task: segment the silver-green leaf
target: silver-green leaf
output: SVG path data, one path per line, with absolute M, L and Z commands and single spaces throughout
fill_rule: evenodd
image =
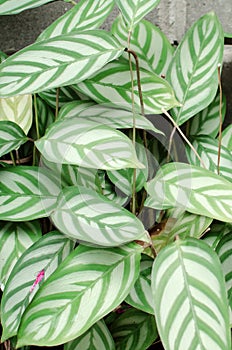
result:
M 37 7 L 53 1 L 54 0 L 26 0 L 22 1 L 16 0 L 0 0 L 0 15 L 10 15 L 19 13 L 25 10 Z
M 0 157 L 12 151 L 13 150 L 17 150 L 21 145 L 25 143 L 28 139 L 24 132 L 16 123 L 9 121 L 0 121 Z

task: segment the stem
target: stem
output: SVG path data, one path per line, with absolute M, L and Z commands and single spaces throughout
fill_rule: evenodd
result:
M 59 98 L 60 88 L 58 87 L 56 91 L 56 106 L 55 115 L 55 119 L 56 121 L 58 117 L 59 107 Z
M 179 127 L 168 112 L 164 109 L 162 109 L 162 111 L 168 118 L 172 123 L 174 125 L 175 129 L 177 129 L 179 133 L 182 137 L 192 150 L 196 156 L 199 160 L 203 167 L 206 168 L 206 167 L 203 161 L 200 156 L 196 150 L 187 138 Z
M 36 134 L 37 139 L 41 138 L 40 137 L 39 127 L 38 114 L 37 101 L 37 97 L 35 93 L 34 95 L 34 106 L 35 118 Z
M 218 65 L 218 80 L 220 96 L 219 109 L 219 128 L 218 145 L 218 155 L 217 166 L 217 170 L 218 176 L 220 173 L 220 162 L 221 154 L 222 136 L 222 122 L 223 124 L 222 117 L 222 86 L 221 82 L 220 67 L 222 65 Z
M 10 155 L 11 159 L 14 167 L 15 165 L 16 167 L 16 162 L 12 151 L 11 150 Z

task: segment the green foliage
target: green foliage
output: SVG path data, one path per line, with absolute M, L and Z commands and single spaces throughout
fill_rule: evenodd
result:
M 0 270 L 2 342 L 9 348 L 62 345 L 64 350 L 137 350 L 158 349 L 160 341 L 165 350 L 179 350 L 198 349 L 227 350 L 231 348 L 230 329 L 232 322 L 232 270 L 231 266 L 232 198 L 231 170 L 232 166 L 232 129 L 230 125 L 220 133 L 226 110 L 225 98 L 218 87 L 219 67 L 222 63 L 224 37 L 220 22 L 214 13 L 208 13 L 194 23 L 175 51 L 161 30 L 142 18 L 158 5 L 158 0 L 81 0 L 68 11 L 43 31 L 35 43 L 8 57 L 0 51 Z M 33 1 L 0 0 L 0 15 L 17 13 L 49 2 L 45 0 Z M 109 33 L 99 28 L 111 12 L 115 4 L 121 13 L 114 22 Z M 175 126 L 188 144 L 173 135 L 169 138 L 169 130 Z M 168 124 L 165 114 L 172 123 Z

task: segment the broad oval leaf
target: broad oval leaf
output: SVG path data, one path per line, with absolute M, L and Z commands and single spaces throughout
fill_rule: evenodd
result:
M 133 241 L 137 239 L 146 239 L 146 232 L 140 220 L 136 218 L 133 214 L 99 194 L 92 190 L 80 186 L 78 187 L 70 187 L 63 190 L 60 195 L 57 201 L 56 207 L 51 215 L 54 225 L 63 233 L 72 238 L 102 246 L 118 246 L 127 242 Z
M 75 251 L 71 253 L 52 275 L 46 280 L 25 312 L 20 327 L 18 334 L 18 341 L 17 348 L 27 344 L 43 346 L 51 346 L 61 344 L 69 341 L 81 335 L 95 323 L 111 311 L 121 303 L 129 292 L 135 281 L 138 276 L 140 256 L 142 248 L 138 245 L 133 243 L 128 245 L 117 248 L 106 249 L 100 248 L 93 248 L 79 245 Z
M 113 8 L 114 4 L 114 0 L 81 0 L 71 9 L 62 16 L 60 17 L 41 33 L 37 40 L 38 41 L 69 33 L 72 31 L 77 29 L 83 31 L 89 29 L 96 29 L 102 24 L 109 14 Z
M 110 106 L 121 106 L 121 108 L 125 108 L 131 110 L 132 100 L 131 96 L 132 92 L 132 88 L 130 70 L 128 62 L 124 59 L 121 59 L 107 64 L 100 72 L 88 79 L 78 84 L 77 87 L 80 91 L 98 103 L 110 104 Z M 154 73 L 141 69 L 140 70 L 140 79 L 143 96 L 143 104 L 144 102 L 145 113 L 156 114 L 162 113 L 164 109 L 167 110 L 180 105 L 175 98 L 174 93 L 168 82 Z M 135 68 L 133 68 L 133 72 L 134 80 L 133 85 L 134 103 L 138 113 L 141 109 L 138 89 Z
M 133 30 L 130 36 L 130 49 L 134 51 L 138 57 L 139 61 L 139 66 L 144 69 L 155 73 L 159 75 L 165 76 L 173 55 L 174 49 L 166 37 L 159 28 L 146 20 L 143 20 L 137 24 Z M 120 43 L 126 47 L 128 44 L 128 31 L 120 15 L 114 22 L 111 30 L 113 35 L 118 39 Z M 123 57 L 127 59 L 129 57 L 128 53 L 124 53 Z
M 26 134 L 27 134 L 32 124 L 32 97 L 29 93 L 29 95 L 22 95 L 6 98 L 0 98 L 0 120 L 3 121 L 10 121 L 15 123 L 18 124 L 25 133 Z
M 110 170 L 114 169 L 129 168 L 142 168 L 144 167 L 137 158 L 134 147 L 130 139 L 121 132 L 104 125 L 100 125 L 96 122 L 83 118 L 74 118 L 57 121 L 51 126 L 43 138 L 42 138 L 35 143 L 38 149 L 46 159 L 52 162 L 64 164 L 71 164 L 89 168 Z
M 201 158 L 208 170 L 210 170 L 215 173 L 218 173 L 218 152 L 219 144 L 218 140 L 214 139 L 211 137 L 204 135 L 193 138 L 192 144 L 195 149 Z M 232 181 L 232 175 L 231 171 L 232 167 L 232 155 L 222 144 L 220 147 L 220 156 L 219 171 L 220 175 L 226 178 L 227 180 Z M 196 156 L 194 152 L 187 146 L 186 151 L 188 159 L 191 164 L 200 166 L 200 160 Z
M 153 299 L 151 287 L 151 271 L 154 259 L 142 253 L 142 257 L 140 267 L 140 274 L 138 278 L 127 297 L 125 300 L 129 305 L 131 305 L 136 308 L 145 312 L 153 315 L 154 314 L 153 305 Z
M 100 320 L 97 322 L 83 334 L 79 337 L 65 344 L 64 345 L 64 350 L 100 350 L 98 349 L 105 350 L 115 350 L 115 344 L 111 334 L 104 321 Z
M 220 262 L 215 252 L 204 242 L 190 237 L 187 241 L 178 240 L 161 251 L 154 262 L 152 273 L 152 287 L 154 302 L 154 310 L 158 329 L 164 348 L 170 350 L 183 349 L 187 350 L 194 349 L 203 349 L 226 350 L 231 349 L 230 329 L 228 307 L 225 285 Z
M 7 280 L 15 264 L 23 253 L 27 249 L 40 238 L 42 234 L 40 225 L 39 221 L 33 221 L 29 222 L 21 222 L 17 223 L 5 222 L 0 222 L 0 254 L 1 258 L 0 271 L 0 281 L 1 289 L 3 290 L 5 286 Z
M 53 175 L 51 175 L 49 171 L 43 168 L 28 166 L 19 166 L 2 169 L 0 169 L 0 203 L 1 205 L 0 220 L 21 221 L 27 221 L 42 217 L 49 216 L 52 210 L 54 209 L 57 197 L 60 192 L 60 188 L 59 183 Z
M 116 4 L 120 10 L 124 19 L 125 22 L 128 28 L 128 31 L 132 31 L 133 27 L 147 14 L 151 11 L 159 4 L 160 0 L 115 0 Z
M 74 246 L 74 242 L 65 237 L 56 230 L 45 235 L 24 252 L 14 267 L 6 285 L 3 295 L 1 305 L 1 320 L 3 327 L 3 332 L 2 341 L 16 335 L 23 314 L 29 303 L 35 295 L 39 288 L 39 283 L 34 286 L 37 276 L 40 271 L 44 271 L 44 276 L 43 281 L 47 279 L 54 271 L 57 267 L 69 254 L 72 250 Z
M 0 15 L 10 15 L 19 13 L 25 10 L 37 7 L 53 1 L 54 0 L 26 0 L 22 1 L 14 0 L 0 0 Z
M 62 35 L 33 44 L 23 49 L 6 59 L 0 66 L 0 97 L 8 97 L 19 94 L 32 93 L 38 92 L 83 81 L 103 67 L 107 63 L 119 57 L 122 53 L 124 49 L 110 34 L 102 30 L 90 30 L 83 32 L 76 31 L 69 34 Z
M 190 123 L 189 134 L 194 136 L 201 135 L 206 135 L 210 136 L 214 138 L 218 135 L 220 123 L 220 94 L 218 93 L 215 98 L 211 103 L 211 104 L 204 109 L 198 113 L 191 119 Z M 225 95 L 223 95 L 222 102 L 222 107 L 221 111 L 222 115 L 222 121 L 224 120 L 226 111 L 226 102 Z
M 21 128 L 15 123 L 10 121 L 0 121 L 0 157 L 1 157 L 6 154 L 13 150 L 17 149 L 29 139 L 27 137 Z
M 222 65 L 223 55 L 223 51 L 224 37 L 221 25 L 215 13 L 210 12 L 197 21 L 188 31 L 177 49 L 167 73 L 167 79 L 174 89 L 177 99 L 181 102 L 183 106 L 172 110 L 172 114 L 178 125 L 182 124 L 211 103 L 215 96 L 218 88 L 218 65 Z
M 201 215 L 216 219 L 220 221 L 231 222 L 232 220 L 232 199 L 231 195 L 232 191 L 232 183 L 220 176 L 202 168 L 182 163 L 171 163 L 165 165 L 158 170 L 156 177 L 147 183 L 147 191 L 150 197 L 145 201 L 145 205 L 157 209 L 179 207 L 194 214 Z
M 133 128 L 133 112 L 121 109 L 120 106 L 114 108 L 103 105 L 96 104 L 92 101 L 81 101 L 75 101 L 65 104 L 61 109 L 59 113 L 59 119 L 66 119 L 74 117 L 83 117 L 98 123 L 101 124 L 106 125 L 112 128 L 120 129 L 124 129 Z M 145 117 L 138 113 L 135 113 L 135 124 L 137 129 L 151 130 L 157 133 L 163 133 L 156 128 L 155 128 L 153 124 Z

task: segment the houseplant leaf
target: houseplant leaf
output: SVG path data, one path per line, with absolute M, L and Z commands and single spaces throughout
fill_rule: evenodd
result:
M 48 170 L 42 168 L 30 166 L 16 166 L 18 167 L 2 168 L 0 170 L 0 199 L 1 205 L 0 220 L 21 221 L 27 221 L 42 217 L 49 216 L 52 210 L 54 209 L 57 197 L 60 192 L 60 187 L 58 182 L 55 177 L 50 174 Z
M 110 34 L 102 30 L 90 30 L 83 32 L 77 31 L 33 44 L 23 49 L 6 59 L 0 66 L 0 97 L 8 97 L 19 94 L 32 93 L 80 82 L 86 79 L 104 66 L 108 62 L 117 58 L 121 55 L 124 49 Z
M 0 271 L 0 282 L 2 290 L 3 290 L 7 280 L 15 264 L 24 251 L 27 249 L 40 238 L 42 234 L 40 225 L 38 221 L 33 221 L 29 222 L 21 222 L 17 223 L 7 222 L 0 222 L 0 254 L 1 258 Z
M 158 5 L 160 0 L 115 0 L 116 4 L 120 10 L 122 14 L 124 20 L 128 28 L 128 31 L 132 31 L 133 27 L 147 14 Z
M 108 170 L 126 168 L 142 168 L 144 167 L 138 160 L 131 140 L 121 132 L 104 125 L 100 125 L 96 122 L 83 118 L 77 117 L 58 121 L 51 126 L 43 138 L 35 142 L 37 148 L 47 160 L 57 163 L 78 165 L 84 167 L 99 169 L 110 169 Z
M 33 291 L 31 289 L 39 271 L 44 270 L 44 279 L 46 280 L 50 274 L 52 274 L 57 267 L 66 257 L 70 253 L 74 246 L 74 242 L 65 237 L 56 230 L 45 235 L 24 252 L 14 267 L 6 285 L 3 295 L 1 305 L 1 319 L 3 327 L 2 341 L 16 335 L 23 314 L 26 308 L 31 301 L 35 294 L 39 288 L 38 284 Z
M 232 151 L 232 125 L 230 125 L 225 129 L 223 130 L 222 135 L 222 145 L 227 148 L 231 153 Z
M 131 98 L 132 91 L 131 90 L 131 76 L 128 62 L 123 59 L 108 64 L 97 74 L 77 85 L 77 88 L 83 93 L 98 103 L 110 104 L 110 106 L 119 106 L 123 108 L 131 110 L 132 99 Z M 155 74 L 141 69 L 140 71 L 141 85 L 143 96 L 143 100 L 145 111 L 148 115 L 150 113 L 155 114 L 162 113 L 163 109 L 169 109 L 179 104 L 174 96 L 174 92 L 168 82 Z M 134 83 L 134 101 L 137 112 L 140 112 L 140 103 L 135 68 L 133 69 Z
M 231 222 L 232 220 L 232 200 L 231 195 L 232 187 L 232 183 L 220 176 L 202 168 L 182 163 L 170 163 L 161 167 L 154 179 L 153 179 L 147 183 L 147 191 L 150 197 L 145 201 L 145 205 L 156 209 L 178 207 L 188 211 L 194 214 L 201 215 L 216 219 L 220 221 Z
M 134 51 L 138 57 L 139 61 L 139 66 L 144 69 L 150 71 L 159 75 L 165 76 L 173 55 L 174 49 L 166 37 L 161 31 L 158 27 L 149 22 L 145 20 L 141 20 L 134 28 L 130 36 L 130 49 Z M 126 47 L 128 44 L 128 30 L 125 25 L 121 16 L 118 16 L 114 22 L 111 30 L 112 34 L 118 39 L 120 43 Z M 124 53 L 123 56 L 124 58 L 128 59 L 128 53 Z
M 96 193 L 95 191 L 80 186 L 78 187 L 71 187 L 64 189 L 58 199 L 56 206 L 51 215 L 54 225 L 63 233 L 72 238 L 91 243 L 103 246 L 116 246 L 141 238 L 142 240 L 145 236 L 145 230 L 140 220 L 130 212 L 109 200 L 102 195 Z
M 64 350 L 80 350 L 84 349 L 88 350 L 115 350 L 115 344 L 111 334 L 104 321 L 100 320 L 97 322 L 83 334 L 77 338 L 69 342 L 64 345 Z
M 134 285 L 130 291 L 130 292 L 125 300 L 126 302 L 136 308 L 145 312 L 153 315 L 154 314 L 153 305 L 153 300 L 151 286 L 151 271 L 154 259 L 142 253 L 142 257 L 140 267 L 140 274 Z
M 218 88 L 218 65 L 222 64 L 224 37 L 221 25 L 215 13 L 210 12 L 199 19 L 187 32 L 177 49 L 167 73 L 167 79 L 174 89 L 177 99 L 182 103 L 182 107 L 173 109 L 172 114 L 178 125 L 182 124 L 211 103 L 215 96 Z
M 70 86 L 65 86 L 59 87 L 59 91 L 57 93 L 57 88 L 52 89 L 39 92 L 39 97 L 43 100 L 51 107 L 55 109 L 57 109 L 56 108 L 57 103 L 59 108 L 63 106 L 67 103 L 74 100 L 79 100 L 79 96 L 78 92 L 73 85 L 68 85 Z M 58 96 L 58 104 L 57 101 L 57 94 Z
M 28 95 L 13 96 L 15 97 L 5 98 L 0 98 L 0 121 L 11 121 L 19 125 L 23 131 L 27 134 L 32 124 L 32 96 L 27 94 Z
M 114 0 L 81 0 L 72 8 L 62 16 L 60 17 L 41 33 L 37 40 L 39 41 L 48 39 L 57 36 L 69 33 L 76 29 L 83 31 L 89 29 L 97 29 L 102 24 L 109 14 L 113 8 L 114 4 Z
M 37 7 L 50 2 L 54 0 L 25 0 L 22 2 L 23 1 L 13 0 L 0 0 L 0 15 L 10 15 L 19 13 L 25 10 Z
M 51 276 L 46 280 L 25 312 L 20 327 L 18 334 L 18 347 L 28 344 L 32 344 L 42 346 L 51 346 L 61 344 L 69 341 L 81 335 L 95 323 L 111 311 L 122 302 L 135 282 L 139 272 L 139 264 L 142 247 L 133 243 L 128 245 L 117 248 L 106 249 L 98 248 L 93 248 L 79 245 L 65 260 Z
M 110 328 L 113 337 L 115 341 L 116 347 L 117 350 L 145 350 L 155 341 L 158 336 L 154 315 L 150 315 L 139 310 L 133 309 L 129 309 L 120 315 L 112 324 Z
M 154 262 L 152 273 L 152 287 L 154 302 L 154 310 L 156 317 L 158 331 L 165 349 L 171 350 L 182 349 L 214 349 L 227 350 L 231 348 L 230 330 L 227 299 L 225 285 L 221 268 L 220 262 L 215 252 L 205 242 L 192 238 L 183 241 L 179 239 L 162 250 L 157 257 Z
M 29 139 L 27 137 L 21 128 L 15 123 L 10 121 L 0 121 L 0 157 L 1 157 L 6 154 L 13 150 L 17 149 Z

